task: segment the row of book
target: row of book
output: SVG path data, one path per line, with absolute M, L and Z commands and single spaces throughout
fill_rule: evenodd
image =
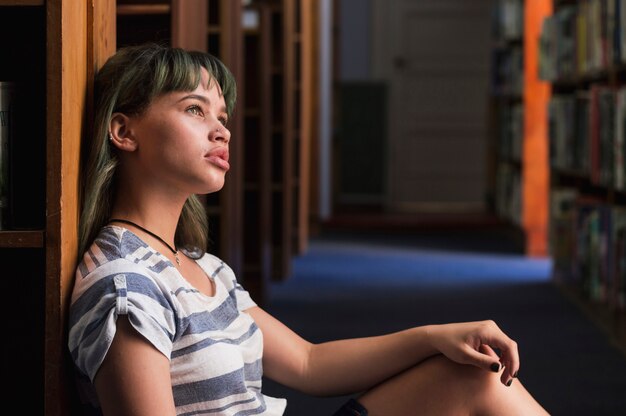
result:
M 0 82 L 0 230 L 6 229 L 8 224 L 9 192 L 10 181 L 9 176 L 10 171 L 9 166 L 9 146 L 12 129 L 12 123 L 13 117 L 12 104 L 14 93 L 14 84 L 10 82 Z
M 557 282 L 578 288 L 586 298 L 593 302 L 606 305 L 613 311 L 626 311 L 626 207 L 607 203 L 607 201 L 581 195 L 576 188 L 553 188 L 551 192 L 550 205 L 550 253 L 553 260 L 554 277 Z
M 592 84 L 589 89 L 576 91 L 572 93 L 552 95 L 549 105 L 549 124 L 550 158 L 551 165 L 555 170 L 589 178 L 591 183 L 622 191 L 626 190 L 626 167 L 624 163 L 626 148 L 626 86 L 614 87 L 598 84 Z
M 539 56 L 539 72 L 542 79 L 548 81 L 566 81 L 594 74 L 619 65 L 626 63 L 626 0 L 579 0 L 574 3 L 561 5 L 554 14 L 546 18 L 543 23 L 540 39 Z

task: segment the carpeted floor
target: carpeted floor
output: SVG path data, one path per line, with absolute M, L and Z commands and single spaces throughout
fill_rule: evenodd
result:
M 595 325 L 549 281 L 551 263 L 546 259 L 530 259 L 503 249 L 507 242 L 489 241 L 477 236 L 449 236 L 445 238 L 359 238 L 332 237 L 313 240 L 306 253 L 294 260 L 294 272 L 290 280 L 272 286 L 266 309 L 308 340 L 316 342 L 339 338 L 381 334 L 417 325 L 488 319 L 494 319 L 520 346 L 521 361 L 520 380 L 552 415 L 626 415 L 626 356 L 611 344 L 606 335 Z M 310 397 L 284 387 L 270 380 L 264 380 L 266 394 L 288 398 L 287 416 L 330 416 L 346 397 L 320 398 Z

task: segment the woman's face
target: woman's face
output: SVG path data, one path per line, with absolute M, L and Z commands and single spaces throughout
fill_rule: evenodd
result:
M 226 127 L 228 117 L 224 99 L 218 84 L 209 78 L 207 71 L 202 69 L 202 78 L 197 88 L 190 92 L 173 92 L 157 97 L 141 115 L 130 117 L 128 124 L 129 129 L 137 143 L 136 156 L 139 172 L 134 172 L 150 183 L 145 184 L 151 187 L 163 185 L 191 194 L 204 194 L 217 191 L 222 188 L 228 168 L 230 131 Z

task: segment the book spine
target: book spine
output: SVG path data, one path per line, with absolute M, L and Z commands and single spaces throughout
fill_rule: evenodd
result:
M 0 82 L 0 230 L 7 229 L 8 225 L 9 197 L 9 187 L 10 183 L 9 172 L 9 165 L 10 161 L 9 152 L 9 147 L 11 139 L 13 115 L 12 105 L 14 92 L 14 84 L 10 82 Z

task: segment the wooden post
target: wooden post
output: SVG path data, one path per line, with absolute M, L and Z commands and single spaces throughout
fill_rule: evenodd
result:
M 524 91 L 523 95 L 524 115 L 523 153 L 522 158 L 523 216 L 522 221 L 526 237 L 526 253 L 530 256 L 546 256 L 548 252 L 549 179 L 548 105 L 551 93 L 551 87 L 549 83 L 539 79 L 538 67 L 539 41 L 543 19 L 552 14 L 552 2 L 544 0 L 526 0 L 524 15 Z

